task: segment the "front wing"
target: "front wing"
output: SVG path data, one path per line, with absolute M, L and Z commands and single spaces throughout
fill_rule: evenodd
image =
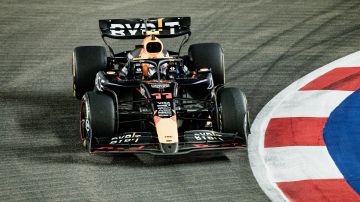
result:
M 234 133 L 223 133 L 206 130 L 193 130 L 191 131 L 187 131 L 179 136 L 178 150 L 173 153 L 165 153 L 160 149 L 160 145 L 156 135 L 149 132 L 127 132 L 119 134 L 113 137 L 105 138 L 92 138 L 89 147 L 89 152 L 93 154 L 110 154 L 133 153 L 145 153 L 155 155 L 174 155 L 187 154 L 193 152 L 237 149 L 246 147 L 244 140 Z

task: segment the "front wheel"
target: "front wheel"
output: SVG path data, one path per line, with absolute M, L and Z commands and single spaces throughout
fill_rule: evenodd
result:
M 220 114 L 220 127 L 222 132 L 237 133 L 240 138 L 246 143 L 250 128 L 249 117 L 249 112 L 247 106 L 247 100 L 245 95 L 240 89 L 236 88 L 223 88 L 219 91 L 218 95 Z
M 86 93 L 83 97 L 81 101 L 80 112 L 80 136 L 84 144 L 89 150 L 91 153 L 91 147 L 95 139 L 103 137 L 112 137 L 115 133 L 115 116 L 116 118 L 114 102 L 112 97 L 104 93 L 91 91 Z

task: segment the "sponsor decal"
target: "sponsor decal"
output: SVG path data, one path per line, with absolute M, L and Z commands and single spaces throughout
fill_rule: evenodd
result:
M 171 105 L 171 103 L 166 101 L 164 102 L 157 102 L 157 115 L 160 117 L 168 117 L 173 115 Z
M 147 22 L 149 23 L 137 23 L 133 25 L 129 24 L 121 24 L 119 23 L 115 24 L 111 24 L 110 29 L 111 35 L 118 36 L 127 36 L 129 35 L 134 36 L 141 30 L 142 34 L 146 34 L 147 29 L 155 30 L 158 26 L 158 31 L 162 31 L 161 27 L 162 28 L 169 27 L 170 29 L 170 34 L 175 34 L 175 27 L 181 26 L 179 25 L 181 24 L 177 21 L 173 22 L 168 22 L 162 23 L 162 19 L 157 26 L 153 23 Z
M 170 86 L 170 84 L 151 84 L 152 89 L 153 88 L 157 88 L 160 89 L 169 88 Z
M 169 102 L 157 102 L 157 106 L 160 107 L 170 107 L 171 105 L 171 103 Z
M 193 134 L 195 139 L 199 141 L 205 141 L 203 140 L 208 141 L 208 140 L 211 141 L 225 141 L 222 139 L 222 135 L 214 133 L 215 132 L 197 132 Z
M 114 137 L 112 138 L 110 143 L 111 145 L 125 143 L 137 143 L 141 137 L 141 135 L 134 132 L 134 133 L 125 134 L 117 137 Z

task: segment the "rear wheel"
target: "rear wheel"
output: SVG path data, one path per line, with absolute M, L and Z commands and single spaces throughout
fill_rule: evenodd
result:
M 231 133 L 237 133 L 244 143 L 246 143 L 249 132 L 250 127 L 249 118 L 249 113 L 247 107 L 247 100 L 245 95 L 240 89 L 236 88 L 222 88 L 219 92 L 218 96 L 220 112 L 220 123 L 221 131 Z
M 107 64 L 107 60 L 106 51 L 104 47 L 100 46 L 82 46 L 80 47 L 76 47 L 73 53 L 72 63 L 73 85 L 73 91 L 74 95 L 77 99 L 81 99 L 84 94 L 88 91 L 93 90 L 95 81 L 95 77 L 98 72 L 106 69 Z
M 217 43 L 202 43 L 198 44 L 194 44 L 189 47 L 189 52 L 190 60 L 192 64 L 192 66 L 199 69 L 202 68 L 210 68 L 211 70 L 214 83 L 215 87 L 217 85 L 224 85 L 225 81 L 225 72 L 224 55 L 221 46 Z
M 80 134 L 81 138 L 84 142 L 84 146 L 88 147 L 89 151 L 91 151 L 92 141 L 93 143 L 94 138 L 108 137 L 112 137 L 115 133 L 115 123 L 116 119 L 114 102 L 112 97 L 104 93 L 91 91 L 86 93 L 83 97 L 81 101 L 80 114 Z

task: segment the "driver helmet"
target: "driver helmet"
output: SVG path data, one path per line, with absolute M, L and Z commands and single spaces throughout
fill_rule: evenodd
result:
M 140 53 L 140 58 L 163 58 L 168 56 L 163 49 L 163 44 L 160 39 L 156 37 L 153 35 L 149 36 L 147 36 L 143 41 L 142 43 L 143 47 Z

